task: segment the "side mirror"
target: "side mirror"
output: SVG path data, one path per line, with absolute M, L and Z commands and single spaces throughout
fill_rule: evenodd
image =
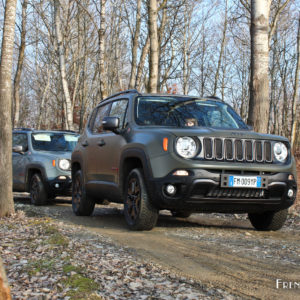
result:
M 20 153 L 21 155 L 24 151 L 23 150 L 23 146 L 19 145 L 15 146 L 12 148 L 13 152 Z
M 102 123 L 104 131 L 105 130 L 109 130 L 115 132 L 119 127 L 120 121 L 118 117 L 104 117 Z

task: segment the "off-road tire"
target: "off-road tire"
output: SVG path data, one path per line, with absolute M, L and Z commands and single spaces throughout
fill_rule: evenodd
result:
M 75 173 L 74 179 L 73 177 L 72 192 L 72 208 L 75 215 L 80 216 L 88 216 L 92 214 L 95 206 L 95 202 L 89 197 L 87 196 L 84 184 L 82 172 L 83 171 L 79 170 Z
M 282 209 L 284 210 L 259 213 L 249 213 L 248 216 L 250 221 L 254 228 L 260 231 L 275 231 L 281 229 L 285 222 L 287 218 L 288 210 L 286 209 Z
M 187 218 L 193 213 L 190 211 L 171 211 L 173 217 L 183 218 Z
M 150 230 L 156 225 L 158 217 L 159 212 L 152 204 L 149 195 L 147 191 L 142 169 L 136 168 L 131 171 L 127 177 L 125 185 L 124 194 L 124 213 L 125 219 L 128 225 L 131 230 Z
M 41 176 L 39 173 L 35 173 L 31 178 L 30 183 L 30 192 L 31 204 L 38 206 L 43 205 L 44 205 L 47 203 L 48 197 L 46 189 Z

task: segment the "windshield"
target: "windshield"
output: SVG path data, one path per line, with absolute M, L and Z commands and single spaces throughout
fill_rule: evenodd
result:
M 36 133 L 32 134 L 32 145 L 34 150 L 41 151 L 73 151 L 77 143 L 79 136 L 77 135 L 71 134 L 59 133 L 39 132 L 41 133 Z
M 157 96 L 137 97 L 135 112 L 135 117 L 138 125 L 149 125 L 164 126 L 183 127 L 196 126 L 229 129 L 248 129 L 248 127 L 231 107 L 224 103 L 219 101 L 188 98 Z

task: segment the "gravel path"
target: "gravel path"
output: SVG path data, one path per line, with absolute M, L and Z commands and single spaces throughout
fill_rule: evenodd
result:
M 110 239 L 99 234 L 89 232 L 79 225 L 69 225 L 49 217 L 27 216 L 22 210 L 31 206 L 16 203 L 17 213 L 11 218 L 0 218 L 0 253 L 6 269 L 13 299 L 133 299 L 239 299 L 239 297 L 230 294 L 224 290 L 206 286 L 184 277 L 180 277 L 169 271 L 155 264 L 144 261 L 137 256 L 134 250 L 124 247 L 118 247 Z

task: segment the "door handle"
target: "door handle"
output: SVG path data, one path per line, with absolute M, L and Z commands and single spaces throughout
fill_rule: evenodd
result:
M 86 140 L 80 144 L 83 146 L 84 147 L 88 146 L 88 142 Z
M 101 140 L 97 143 L 99 147 L 100 146 L 101 147 L 105 145 L 106 144 L 104 140 L 103 139 Z

